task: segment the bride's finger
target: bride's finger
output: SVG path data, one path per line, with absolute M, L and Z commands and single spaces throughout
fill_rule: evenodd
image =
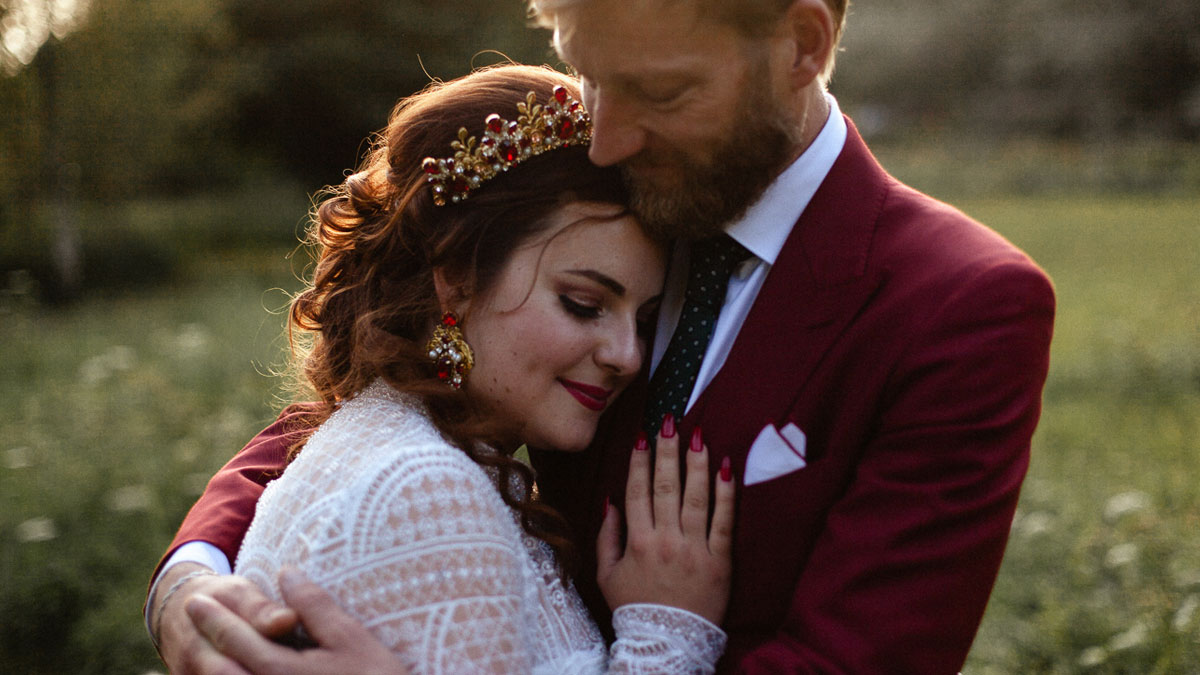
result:
M 606 577 L 621 558 L 620 541 L 620 516 L 616 509 L 605 499 L 604 514 L 600 530 L 597 539 L 597 574 L 598 580 Z
M 676 433 L 674 416 L 669 413 L 664 416 L 656 447 L 656 457 L 653 480 L 653 511 L 655 528 L 667 532 L 678 532 L 680 525 L 680 483 L 678 438 Z
M 631 456 L 625 494 L 625 513 L 631 538 L 654 528 L 650 491 L 650 455 L 648 441 L 645 435 L 640 433 Z
M 697 425 L 692 432 L 685 461 L 687 472 L 680 514 L 680 525 L 685 536 L 694 537 L 699 541 L 703 541 L 707 535 L 709 493 L 708 476 L 708 452 L 703 443 L 701 428 Z
M 714 480 L 714 510 L 708 539 L 710 552 L 719 556 L 729 556 L 731 551 L 734 519 L 735 491 L 735 483 L 729 458 L 725 456 Z

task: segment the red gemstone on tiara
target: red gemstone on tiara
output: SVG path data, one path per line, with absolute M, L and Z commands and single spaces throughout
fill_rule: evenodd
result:
M 457 326 L 457 319 L 454 314 L 446 313 L 442 319 L 442 323 L 447 326 Z
M 485 122 L 488 129 L 494 133 L 500 133 L 502 130 L 502 123 L 503 121 L 498 114 L 493 113 L 487 117 Z
M 440 172 L 437 162 L 434 158 L 430 157 L 425 159 L 423 162 L 422 167 L 424 171 L 429 174 L 436 174 Z
M 511 143 L 507 141 L 502 141 L 499 147 L 500 156 L 507 162 L 513 162 L 518 156 L 517 148 Z
M 565 104 L 567 100 L 568 96 L 567 90 L 560 85 L 555 87 L 553 94 L 556 101 L 561 105 Z
M 575 128 L 573 122 L 568 119 L 563 121 L 558 134 L 560 139 L 567 140 L 574 134 Z

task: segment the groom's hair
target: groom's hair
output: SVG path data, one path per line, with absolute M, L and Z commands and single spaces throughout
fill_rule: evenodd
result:
M 743 36 L 752 39 L 765 37 L 774 27 L 775 23 L 791 5 L 794 0 L 738 0 L 734 2 L 727 0 L 648 0 L 652 2 L 673 2 L 690 1 L 696 4 L 698 15 L 713 18 L 738 30 Z M 529 14 L 539 26 L 555 29 L 555 18 L 559 11 L 584 4 L 590 0 L 528 0 Z M 832 14 L 835 26 L 834 45 L 821 79 L 826 82 L 832 74 L 838 44 L 844 28 L 849 0 L 824 0 Z

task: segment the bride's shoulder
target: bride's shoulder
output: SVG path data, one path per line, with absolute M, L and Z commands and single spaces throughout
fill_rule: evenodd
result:
M 382 472 L 403 471 L 416 477 L 428 471 L 481 474 L 481 469 L 467 455 L 447 441 L 429 418 L 424 406 L 415 396 L 397 391 L 378 380 L 355 397 L 342 404 L 310 438 L 289 470 L 302 467 L 304 471 L 370 474 Z

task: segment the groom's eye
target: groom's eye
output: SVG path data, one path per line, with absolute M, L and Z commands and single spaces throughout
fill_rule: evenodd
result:
M 649 103 L 661 105 L 672 103 L 681 97 L 687 89 L 687 85 L 680 83 L 662 83 L 656 82 L 639 86 L 638 91 L 642 99 Z

